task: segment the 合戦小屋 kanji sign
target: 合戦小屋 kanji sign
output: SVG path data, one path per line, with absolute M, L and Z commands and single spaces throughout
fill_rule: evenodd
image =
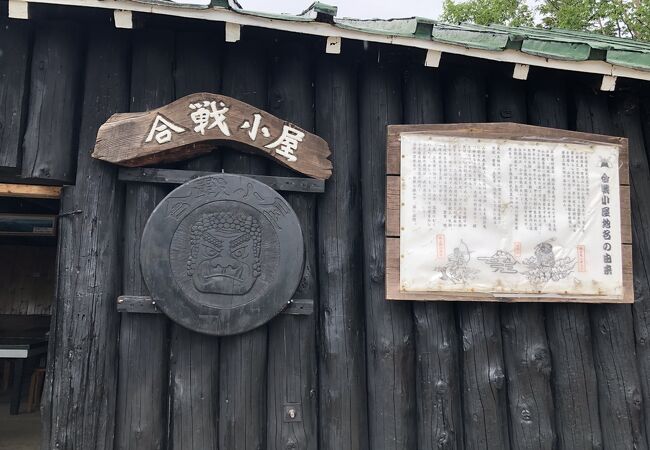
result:
M 197 93 L 182 98 L 170 104 L 151 111 L 140 113 L 114 114 L 99 130 L 93 156 L 98 159 L 130 167 L 137 167 L 156 163 L 178 161 L 211 152 L 214 142 L 223 143 L 266 156 L 285 166 L 309 176 L 320 179 L 330 178 L 332 165 L 328 158 L 330 152 L 327 143 L 321 138 L 255 107 L 229 97 L 207 93 Z

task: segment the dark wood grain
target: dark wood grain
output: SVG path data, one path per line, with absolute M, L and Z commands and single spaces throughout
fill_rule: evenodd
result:
M 90 53 L 85 73 L 83 112 L 80 128 L 76 186 L 67 188 L 61 203 L 62 216 L 59 221 L 58 284 L 50 335 L 47 372 L 42 403 L 42 442 L 43 448 L 113 450 L 117 380 L 117 344 L 119 320 L 114 301 L 121 289 L 121 233 L 124 191 L 117 179 L 116 169 L 92 159 L 90 153 L 97 130 L 103 121 L 113 113 L 129 107 L 128 42 L 125 35 L 112 29 L 96 29 L 88 41 Z
M 169 445 L 172 450 L 217 449 L 219 389 L 219 339 L 194 332 L 172 322 L 170 331 L 169 382 L 169 405 L 170 411 L 169 434 Z M 176 33 L 176 41 L 174 83 L 176 99 L 195 92 L 218 92 L 220 88 L 220 49 L 215 34 L 197 31 Z M 195 169 L 219 171 L 220 167 L 220 158 L 216 153 L 212 153 L 187 162 Z M 202 45 L 194 45 L 199 41 Z
M 642 387 L 644 416 L 646 428 L 646 438 L 650 429 L 650 270 L 650 242 L 646 224 L 650 224 L 650 178 L 644 175 L 650 172 L 650 165 L 648 161 L 648 147 L 650 147 L 650 109 L 647 102 L 649 93 L 646 89 L 641 98 L 641 113 L 642 135 L 636 127 L 630 128 L 626 126 L 627 116 L 634 118 L 637 113 L 636 102 L 633 95 L 621 99 L 613 103 L 611 109 L 617 128 L 629 137 L 633 149 L 630 156 L 631 190 L 635 199 L 632 211 L 633 231 L 635 242 L 635 248 L 633 254 L 635 272 L 634 277 L 635 303 L 633 307 L 633 312 L 637 359 L 639 363 L 640 377 Z M 639 144 L 643 141 L 646 151 L 642 151 Z
M 66 22 L 41 23 L 35 33 L 31 67 L 31 79 L 29 91 L 29 110 L 23 145 L 22 176 L 26 178 L 40 178 L 70 184 L 74 182 L 77 153 L 78 111 L 82 92 L 79 88 L 81 80 L 84 49 L 82 45 L 84 40 L 77 26 Z
M 401 93 L 401 73 L 394 67 L 365 63 L 360 80 L 360 138 L 363 234 L 364 238 L 364 268 L 363 272 L 366 320 L 366 345 L 368 396 L 368 410 L 370 447 L 374 449 L 407 449 L 416 447 L 415 360 L 412 309 L 409 303 L 387 302 L 385 290 L 385 181 L 386 163 L 383 145 L 386 141 L 386 125 L 402 122 Z
M 176 33 L 176 51 L 175 92 L 177 99 L 198 91 L 219 92 L 221 88 L 221 67 L 223 43 L 217 30 L 213 25 L 210 31 L 190 31 Z M 179 163 L 179 167 L 187 170 L 220 171 L 222 167 L 221 162 L 222 155 L 216 146 L 210 148 L 211 152 L 201 156 Z M 202 45 L 195 45 L 199 38 Z M 199 70 L 193 69 L 196 63 Z
M 536 304 L 501 305 L 501 317 L 504 361 L 507 375 L 508 403 L 511 447 L 515 449 L 555 449 L 557 442 L 555 430 L 555 419 L 553 399 L 550 381 L 552 368 L 550 351 L 544 324 L 544 313 L 542 305 Z
M 551 380 L 554 394 L 555 418 L 559 448 L 586 449 L 602 447 L 602 437 L 597 414 L 598 399 L 596 389 L 596 379 L 593 361 L 588 313 L 586 305 L 548 305 L 545 309 L 547 334 L 551 351 L 553 372 Z M 566 87 L 563 80 L 552 72 L 541 71 L 531 75 L 527 93 L 528 97 L 527 107 L 529 124 L 564 129 L 568 129 Z
M 19 20 L 10 20 L 2 19 L 0 23 L 0 160 L 0 168 L 7 168 L 16 171 L 20 168 L 22 156 L 22 140 L 26 122 L 29 66 L 31 50 L 31 27 L 28 22 Z
M 169 399 L 170 403 L 169 432 L 169 448 L 174 450 L 217 449 L 219 352 L 218 338 L 194 332 L 174 323 L 170 331 L 169 380 Z
M 482 303 L 464 303 L 458 305 L 458 317 L 462 339 L 462 361 L 464 446 L 468 449 L 510 449 L 508 433 L 508 418 L 506 398 L 506 382 L 504 368 L 500 319 L 498 306 Z
M 650 352 L 648 346 L 650 323 L 650 242 L 647 227 L 650 222 L 650 185 L 648 157 L 648 150 L 650 139 L 650 121 L 647 112 L 642 115 L 641 107 L 644 103 L 634 93 L 621 93 L 620 97 L 610 100 L 610 111 L 614 132 L 629 139 L 630 161 L 630 183 L 633 245 L 633 263 L 635 302 L 633 306 L 633 315 L 634 333 L 632 334 L 628 323 L 612 324 L 603 330 L 615 337 L 620 335 L 633 338 L 636 345 L 636 356 L 642 401 L 638 400 L 639 388 L 635 382 L 628 391 L 626 382 L 625 400 L 633 404 L 622 404 L 627 410 L 626 417 L 635 420 L 628 422 L 636 444 L 638 437 L 639 424 L 635 423 L 638 419 L 643 420 L 641 433 L 645 427 L 646 445 L 650 445 L 648 435 L 650 428 Z M 619 349 L 623 354 L 616 355 L 618 363 L 628 363 L 617 372 L 627 371 L 616 379 L 625 382 L 629 380 L 634 382 L 636 374 L 632 370 L 633 364 L 627 359 L 633 356 L 628 338 L 619 345 L 625 346 L 625 350 Z M 639 418 L 637 408 L 642 410 Z M 638 443 L 640 449 L 646 447 Z
M 508 420 L 501 328 L 498 305 L 475 303 L 458 304 L 458 314 L 463 350 L 461 359 L 463 390 L 464 446 L 468 449 L 493 448 L 509 449 Z M 445 105 L 445 121 L 454 123 L 481 122 L 486 121 L 486 88 L 484 80 L 478 73 L 465 70 L 447 73 L 444 89 L 448 96 Z
M 596 375 L 594 365 L 590 323 L 588 315 L 588 308 L 584 305 L 555 304 L 546 306 L 546 326 L 550 350 L 551 348 L 553 400 L 555 408 L 557 443 L 558 448 L 583 449 L 603 448 L 602 434 L 598 416 L 599 405 Z
M 319 298 L 319 415 L 318 420 L 320 450 L 369 449 L 368 437 L 365 345 L 364 333 L 361 240 L 361 205 L 360 198 L 357 91 L 356 72 L 354 63 L 337 55 L 321 55 L 317 65 L 315 87 L 316 132 L 330 144 L 332 151 L 333 175 L 326 183 L 326 192 L 318 198 Z
M 544 322 L 544 311 L 540 305 L 524 304 L 502 305 L 500 312 L 501 317 L 504 361 L 507 375 L 508 403 L 510 430 L 510 441 L 513 449 L 554 449 L 556 441 L 553 401 L 550 381 L 551 369 L 550 352 Z M 526 105 L 525 84 L 509 77 L 499 76 L 490 79 L 488 86 L 488 120 L 492 122 L 505 122 L 526 123 Z
M 244 334 L 222 338 L 220 342 L 220 367 L 218 448 L 235 450 L 260 449 L 266 448 L 267 398 L 267 383 L 268 326 L 264 325 Z M 225 46 L 222 68 L 222 93 L 262 109 L 266 107 L 267 95 L 266 60 L 260 48 L 241 42 Z M 264 174 L 266 167 L 266 160 L 258 156 L 248 155 L 232 149 L 225 149 L 222 158 L 223 169 L 227 172 L 245 174 L 249 173 Z
M 418 448 L 425 449 L 443 448 L 448 449 L 462 449 L 462 405 L 460 392 L 459 340 L 456 326 L 454 305 L 450 303 L 415 302 L 413 306 L 416 360 L 416 391 Z M 424 124 L 439 123 L 443 121 L 443 98 L 438 71 L 418 66 L 406 68 L 404 75 L 403 102 L 404 106 L 404 122 L 412 124 Z M 390 185 L 387 183 L 387 203 L 390 203 Z M 387 213 L 386 233 L 388 234 L 390 213 Z
M 318 386 L 316 340 L 317 315 L 307 316 L 279 316 L 269 323 L 267 448 L 276 450 L 293 449 L 316 450 L 318 446 L 317 417 L 318 407 L 317 390 Z M 314 128 L 314 99 L 310 60 L 306 58 L 309 48 L 306 44 L 280 45 L 271 59 L 269 74 L 268 108 L 271 113 L 284 120 L 294 123 L 312 133 Z M 316 298 L 318 289 L 316 258 L 316 197 L 310 194 L 286 193 L 285 197 L 298 216 L 302 230 L 305 250 L 305 265 L 303 275 L 295 296 L 299 298 Z M 271 162 L 270 174 L 281 176 L 289 175 L 291 171 Z M 300 421 L 287 416 L 292 408 L 296 410 Z
M 590 315 L 594 352 L 594 359 L 599 392 L 600 418 L 604 447 L 615 449 L 634 448 L 641 449 L 646 448 L 645 427 L 642 418 L 642 395 L 635 352 L 631 351 L 634 346 L 634 330 L 631 306 L 619 305 L 598 305 L 590 309 Z M 577 130 L 608 135 L 616 135 L 609 110 L 606 95 L 588 87 L 587 83 L 578 81 L 573 88 Z M 640 120 L 637 112 L 636 125 L 640 133 Z
M 512 122 L 525 124 L 527 120 L 526 97 L 525 82 L 512 79 L 506 75 L 498 72 L 493 74 L 494 76 L 489 78 L 488 86 L 487 111 L 487 117 L 489 122 Z
M 162 315 L 124 314 L 121 319 L 119 350 L 119 369 L 116 432 L 116 449 L 164 449 L 167 441 L 168 367 L 169 348 L 168 343 L 168 320 Z M 131 78 L 131 97 L 130 110 L 135 111 L 148 110 L 169 102 L 173 98 L 174 88 L 172 75 L 174 42 L 174 36 L 171 32 L 147 30 L 134 33 L 132 45 Z M 139 249 L 142 232 L 151 212 L 167 192 L 164 186 L 131 182 L 127 185 L 124 230 L 123 295 L 149 295 L 141 274 Z

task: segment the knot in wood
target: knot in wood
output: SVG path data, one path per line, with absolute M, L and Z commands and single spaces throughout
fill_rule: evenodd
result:
M 496 388 L 500 389 L 504 386 L 505 376 L 503 371 L 502 368 L 498 367 L 492 369 L 490 375 L 490 382 L 495 385 Z
M 446 431 L 442 431 L 439 435 L 437 439 L 437 444 L 438 448 L 447 448 L 450 438 L 449 440 L 449 435 Z
M 443 395 L 447 393 L 449 390 L 449 383 L 444 380 L 440 379 L 436 381 L 435 386 L 436 393 L 439 395 Z
M 539 346 L 534 347 L 531 355 L 531 363 L 535 369 L 540 373 L 545 375 L 549 375 L 551 371 L 551 365 L 550 354 L 547 348 Z

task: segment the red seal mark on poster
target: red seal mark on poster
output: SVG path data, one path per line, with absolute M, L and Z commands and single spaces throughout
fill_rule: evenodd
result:
M 438 259 L 442 259 L 446 258 L 446 251 L 445 238 L 444 234 L 437 234 L 436 237 L 436 249 L 437 257 Z
M 579 272 L 583 273 L 587 271 L 586 266 L 586 253 L 585 246 L 583 245 L 578 245 L 577 248 L 577 260 L 578 272 Z

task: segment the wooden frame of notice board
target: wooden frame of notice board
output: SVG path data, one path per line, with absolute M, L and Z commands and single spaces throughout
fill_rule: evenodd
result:
M 510 123 L 497 123 L 465 124 L 415 125 L 389 125 L 387 135 L 386 212 L 386 300 L 453 301 L 541 302 L 623 303 L 634 303 L 632 266 L 632 241 L 628 160 L 628 142 L 626 138 L 608 136 Z M 497 294 L 476 292 L 409 292 L 400 290 L 400 205 L 401 137 L 403 133 L 453 137 L 462 137 L 583 144 L 603 144 L 614 145 L 619 148 L 619 180 L 622 256 L 622 269 L 623 293 L 622 298 L 607 298 L 592 295 L 538 296 L 529 294 L 520 296 L 512 295 L 501 297 Z

